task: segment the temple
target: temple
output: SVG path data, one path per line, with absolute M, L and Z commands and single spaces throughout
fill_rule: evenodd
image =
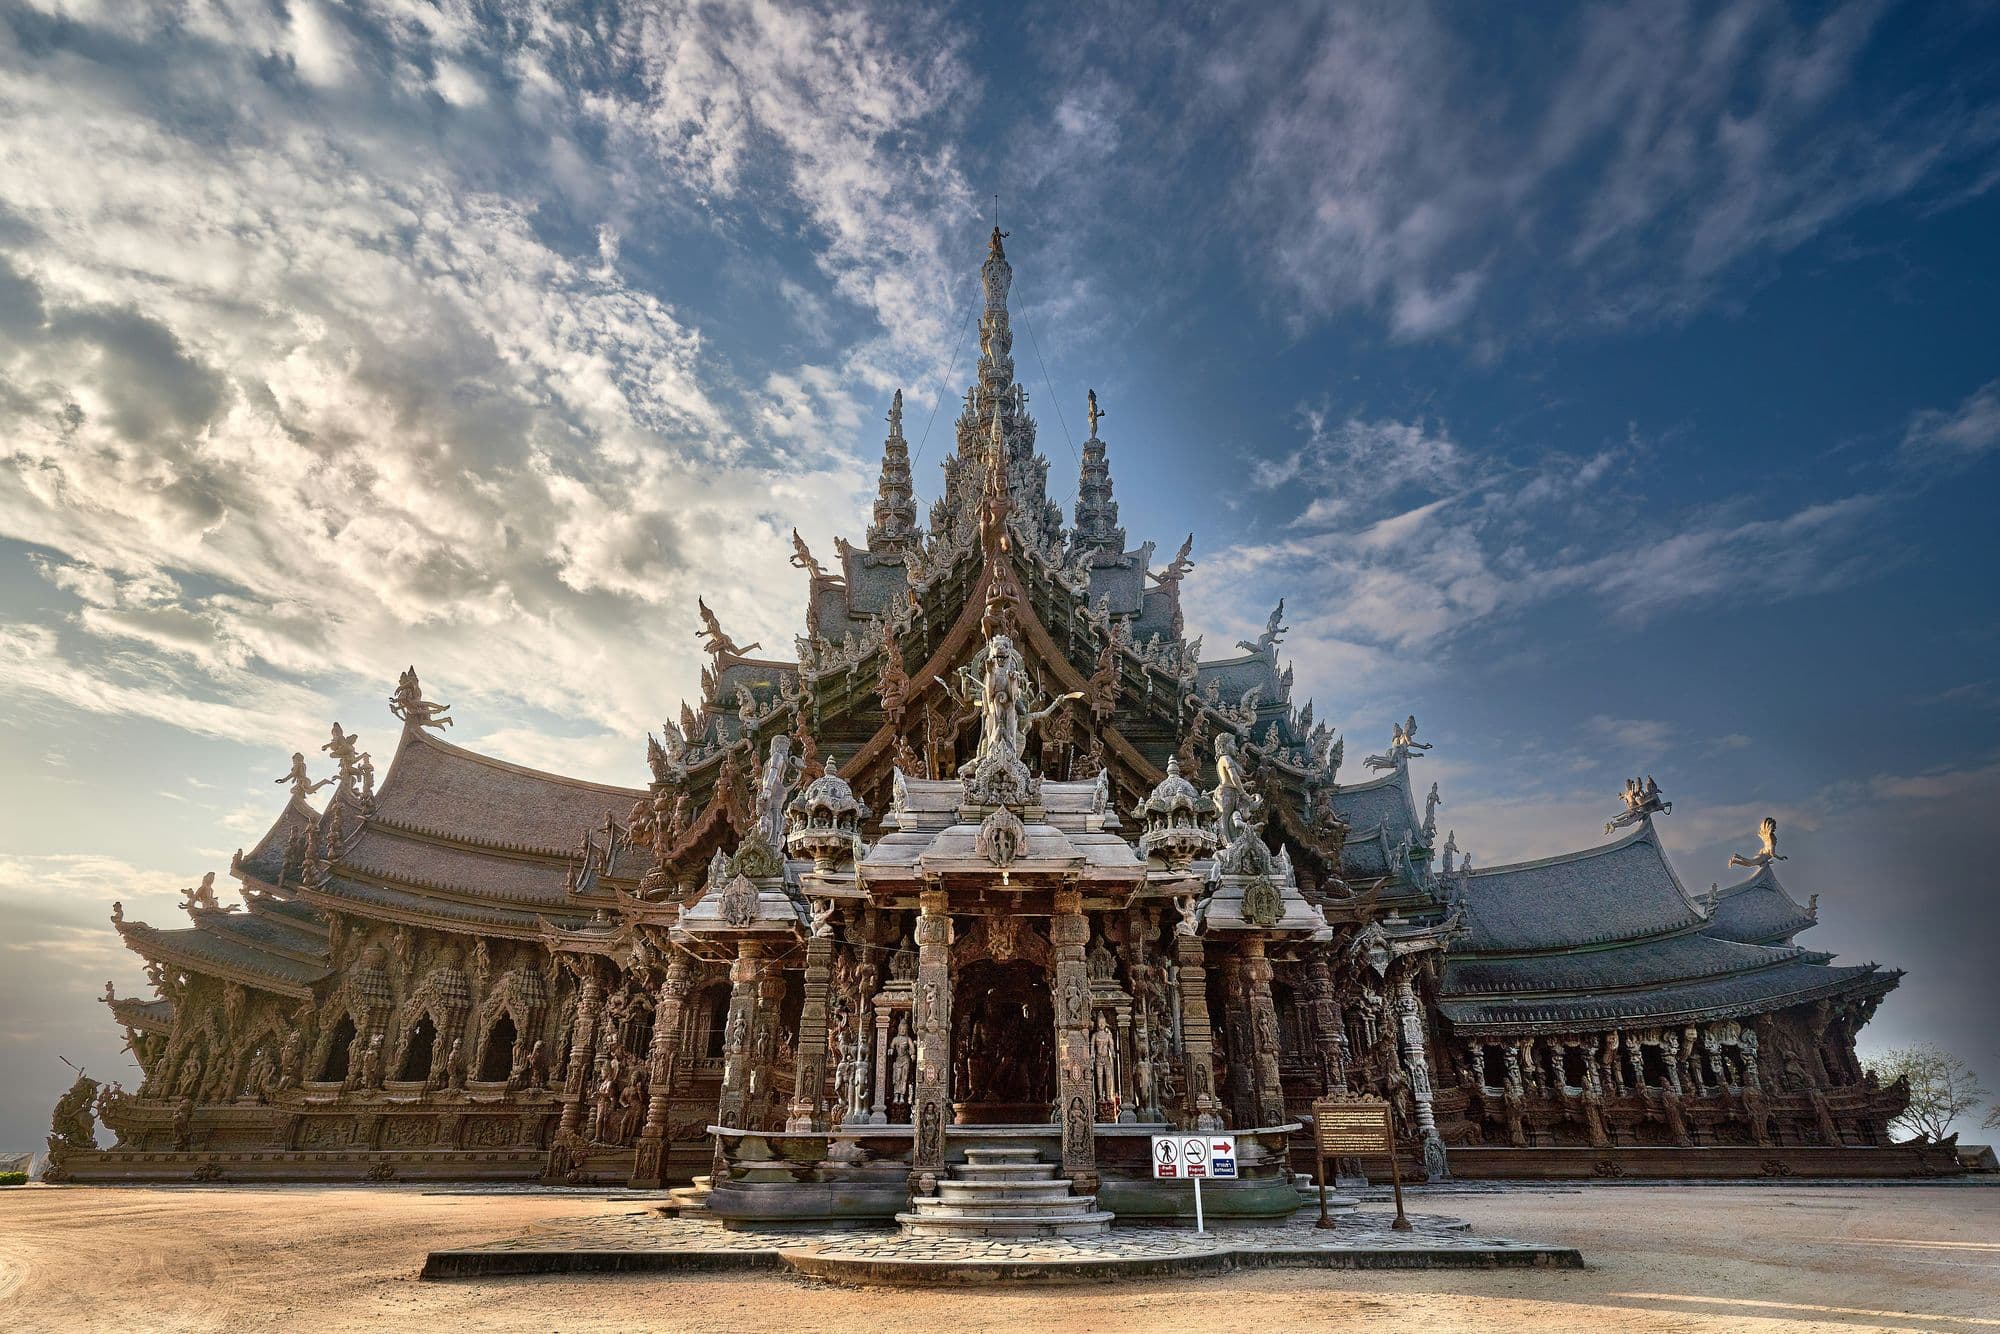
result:
M 1313 1100 L 1342 1091 L 1387 1099 L 1413 1177 L 1882 1176 L 1949 1168 L 1950 1154 L 1889 1141 L 1907 1091 L 1878 1085 L 1856 1062 L 1855 1035 L 1901 975 L 1797 944 L 1818 918 L 1781 883 L 1774 822 L 1733 885 L 1690 894 L 1659 841 L 1671 804 L 1636 778 L 1595 846 L 1514 865 L 1474 867 L 1445 828 L 1413 716 L 1351 772 L 1341 738 L 1293 695 L 1282 602 L 1257 638 L 1210 658 L 1181 615 L 1194 539 L 1161 565 L 1152 542 L 1127 547 L 1094 392 L 1072 523 L 1052 501 L 1009 331 L 1010 266 L 997 228 L 984 263 L 980 353 L 936 500 L 921 523 L 897 393 L 865 545 L 840 541 L 830 566 L 792 535 L 806 596 L 804 632 L 785 656 L 738 644 L 704 602 L 700 698 L 644 742 L 649 783 L 626 789 L 535 772 L 448 743 L 452 718 L 408 669 L 389 702 L 398 730 L 381 778 L 360 737 L 335 723 L 317 764 L 296 754 L 275 822 L 229 866 L 241 902 L 221 902 L 210 876 L 188 893 L 182 925 L 112 921 L 149 970 L 151 998 L 104 997 L 144 1075 L 132 1091 L 80 1081 L 58 1110 L 51 1177 L 71 1180 L 494 1179 L 680 1186 L 723 1219 L 899 1219 L 915 1233 L 975 1225 L 1069 1232 L 1188 1209 L 1184 1193 L 1148 1178 L 1148 1137 L 1171 1127 L 1234 1132 L 1243 1172 L 1208 1195 L 1216 1216 L 1274 1216 L 1296 1209 Z M 97 1148 L 93 1115 L 117 1137 Z

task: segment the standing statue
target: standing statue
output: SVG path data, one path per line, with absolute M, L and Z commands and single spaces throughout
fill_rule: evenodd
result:
M 460 1037 L 453 1037 L 448 1047 L 444 1063 L 443 1085 L 454 1091 L 464 1091 L 467 1075 L 462 1043 Z
M 1096 1098 L 1099 1104 L 1114 1103 L 1118 1100 L 1118 1089 L 1116 1065 L 1116 1043 L 1104 1014 L 1099 1012 L 1091 1038 L 1091 1047 L 1094 1065 Z
M 784 832 L 784 806 L 786 794 L 799 777 L 801 766 L 791 753 L 791 737 L 780 732 L 771 739 L 759 779 L 757 803 L 757 822 L 772 849 L 782 848 Z
M 1051 714 L 1063 702 L 1082 698 L 1083 691 L 1068 692 L 1040 710 L 1031 710 L 1032 687 L 1012 638 L 1000 633 L 989 640 L 983 669 L 976 677 L 971 666 L 959 668 L 964 693 L 942 678 L 936 678 L 951 694 L 978 709 L 981 731 L 972 766 L 976 769 L 992 761 L 1019 762 L 1024 752 L 1028 727 Z
M 301 1064 L 304 1047 L 304 1038 L 300 1029 L 295 1025 L 288 1027 L 280 1048 L 277 1089 L 281 1091 L 294 1087 L 302 1077 Z
M 1216 738 L 1215 759 L 1218 782 L 1211 796 L 1217 813 L 1218 832 L 1225 842 L 1234 837 L 1234 822 L 1232 818 L 1238 810 L 1249 807 L 1257 800 L 1247 785 L 1242 770 L 1242 761 L 1235 736 L 1224 732 Z
M 913 1101 L 913 1082 L 915 1058 L 915 1044 L 910 1034 L 907 1015 L 898 1015 L 896 1031 L 889 1044 L 890 1062 L 890 1102 L 908 1106 Z
M 363 1052 L 360 1061 L 360 1086 L 365 1089 L 375 1089 L 381 1086 L 383 1061 L 382 1054 L 383 1036 L 378 1033 L 372 1037 Z
M 1101 409 L 1095 390 L 1091 388 L 1087 395 L 1088 402 L 1087 411 L 1090 438 L 1095 439 L 1098 433 L 1098 424 L 1102 417 L 1108 414 Z

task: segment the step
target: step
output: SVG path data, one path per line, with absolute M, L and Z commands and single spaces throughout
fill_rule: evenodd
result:
M 1037 1163 L 1042 1161 L 1040 1149 L 1030 1146 L 1021 1147 L 1009 1146 L 981 1146 L 968 1148 L 966 1153 L 967 1162 L 975 1164 L 1022 1163 Z
M 1024 1202 L 1060 1201 L 1072 1198 L 1070 1181 L 1064 1180 L 1027 1182 L 1015 1181 L 973 1181 L 945 1180 L 937 1184 L 938 1198 L 948 1201 L 1010 1200 Z
M 946 1200 L 935 1197 L 920 1197 L 912 1201 L 911 1212 L 930 1220 L 953 1218 L 976 1221 L 994 1217 L 1036 1217 L 1060 1219 L 1090 1214 L 1095 1211 L 1095 1200 L 1089 1197 L 1066 1196 L 1057 1199 L 1025 1201 L 1005 1198 L 985 1200 Z
M 1055 1164 L 1035 1162 L 1018 1162 L 1014 1163 L 969 1163 L 952 1165 L 949 1170 L 952 1177 L 961 1180 L 982 1180 L 1028 1182 L 1043 1182 L 1057 1179 Z
M 1113 1214 L 1106 1211 L 1093 1212 L 1051 1219 L 1041 1215 L 988 1215 L 977 1219 L 937 1218 L 915 1213 L 899 1213 L 896 1218 L 906 1237 L 981 1237 L 1016 1238 L 1071 1236 L 1099 1234 L 1109 1230 Z

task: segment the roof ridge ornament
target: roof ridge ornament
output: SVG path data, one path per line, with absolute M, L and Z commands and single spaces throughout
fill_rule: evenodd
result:
M 1650 774 L 1642 779 L 1635 776 L 1627 780 L 1621 796 L 1626 810 L 1604 825 L 1604 833 L 1609 834 L 1617 830 L 1647 821 L 1654 814 L 1671 814 L 1673 802 L 1664 800 L 1659 786 Z

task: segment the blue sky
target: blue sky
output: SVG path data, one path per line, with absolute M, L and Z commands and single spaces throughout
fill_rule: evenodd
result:
M 140 980 L 105 923 L 111 899 L 153 922 L 276 812 L 274 778 L 336 718 L 387 750 L 386 694 L 408 662 L 461 720 L 453 740 L 577 775 L 639 781 L 642 732 L 696 687 L 696 593 L 741 637 L 786 644 L 804 613 L 785 535 L 861 534 L 890 392 L 903 386 L 926 501 L 972 355 L 960 342 L 996 194 L 1016 270 L 1017 360 L 1063 500 L 1073 494 L 1084 390 L 1097 388 L 1125 526 L 1167 548 L 1196 531 L 1190 621 L 1220 652 L 1285 596 L 1300 690 L 1369 749 L 1416 711 L 1458 840 L 1484 865 L 1593 843 L 1628 773 L 1653 772 L 1678 806 L 1662 827 L 1690 886 L 1704 888 L 1774 813 L 1794 888 L 1823 895 L 1815 946 L 1910 969 L 1868 1037 L 1941 1040 L 1995 1078 L 1991 814 L 2000 798 L 2000 602 L 1992 588 L 2000 442 L 2000 15 L 1970 4 L 1261 7 L 1254 14 L 1113 6 L 804 7 L 715 4 L 657 14 L 567 4 L 0 2 L 0 1064 L 0 1146 L 38 1142 L 67 1057 L 114 1074 L 118 1041 L 92 996 Z

